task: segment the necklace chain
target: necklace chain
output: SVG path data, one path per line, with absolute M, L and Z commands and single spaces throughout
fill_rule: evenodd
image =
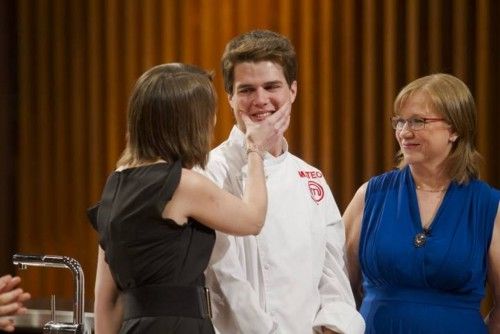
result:
M 434 212 L 431 218 L 426 222 L 422 222 L 422 231 L 416 234 L 414 238 L 414 246 L 417 248 L 423 247 L 426 243 L 431 234 L 431 226 L 433 222 L 445 195 L 444 193 L 448 190 L 449 184 L 438 188 L 425 188 L 419 185 L 416 185 L 416 190 L 424 192 L 433 193 L 437 195 L 431 196 L 438 202 L 436 208 L 435 206 Z M 423 194 L 418 195 L 423 197 Z M 425 197 L 431 197 L 430 195 Z
M 418 190 L 426 192 L 431 192 L 435 193 L 444 192 L 449 188 L 447 186 L 439 188 L 433 189 L 426 189 L 421 186 L 417 185 L 416 188 Z

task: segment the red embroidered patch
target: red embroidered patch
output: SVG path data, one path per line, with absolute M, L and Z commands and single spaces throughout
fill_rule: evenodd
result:
M 303 178 L 307 178 L 311 179 L 318 178 L 322 178 L 323 176 L 321 172 L 317 171 L 298 171 L 299 176 Z
M 324 190 L 322 186 L 316 182 L 312 181 L 308 181 L 308 185 L 311 196 L 312 199 L 317 203 L 318 203 L 323 199 L 324 195 Z

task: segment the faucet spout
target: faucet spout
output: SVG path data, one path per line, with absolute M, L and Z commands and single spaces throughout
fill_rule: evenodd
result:
M 56 268 L 66 268 L 72 271 L 74 286 L 73 311 L 73 324 L 83 324 L 84 318 L 84 276 L 82 268 L 79 263 L 75 259 L 66 256 L 50 255 L 17 254 L 13 255 L 13 264 L 24 270 L 29 266 L 47 267 Z

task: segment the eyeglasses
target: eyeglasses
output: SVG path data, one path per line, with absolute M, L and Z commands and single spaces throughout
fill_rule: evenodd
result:
M 392 117 L 391 122 L 393 129 L 397 130 L 401 130 L 404 128 L 405 124 L 408 124 L 408 128 L 411 130 L 416 131 L 423 129 L 427 123 L 438 121 L 445 121 L 445 119 L 443 118 L 421 118 L 417 117 L 406 119 L 406 120 L 402 118 L 398 117 Z

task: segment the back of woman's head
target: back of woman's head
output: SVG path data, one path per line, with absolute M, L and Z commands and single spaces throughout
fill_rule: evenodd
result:
M 451 126 L 452 131 L 456 133 L 457 139 L 452 143 L 453 147 L 446 161 L 446 167 L 448 175 L 451 179 L 461 183 L 466 183 L 470 180 L 478 177 L 480 156 L 475 147 L 476 126 L 476 109 L 473 97 L 469 89 L 463 81 L 449 74 L 438 73 L 422 77 L 415 80 L 410 83 L 401 90 L 396 99 L 394 105 L 394 111 L 397 115 L 401 107 L 409 97 L 418 92 L 425 92 L 431 101 L 431 108 L 447 121 L 446 122 Z M 405 163 L 400 152 L 398 156 L 401 159 L 399 167 L 403 167 Z
M 162 159 L 170 163 L 180 159 L 184 167 L 190 168 L 196 165 L 204 167 L 207 161 L 215 121 L 216 95 L 211 80 L 211 75 L 195 66 L 177 63 L 157 65 L 144 73 L 137 81 L 130 98 L 128 107 L 127 140 L 127 147 L 117 165 L 130 165 Z

